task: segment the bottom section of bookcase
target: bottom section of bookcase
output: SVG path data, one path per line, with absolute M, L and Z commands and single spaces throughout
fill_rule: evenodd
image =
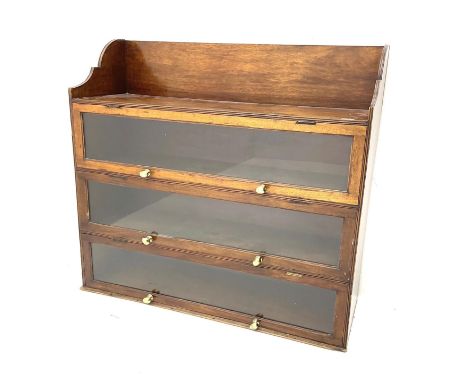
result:
M 252 322 L 252 317 L 236 312 L 231 312 L 211 307 L 204 307 L 203 305 L 187 301 L 180 300 L 165 296 L 158 296 L 152 301 L 150 305 L 183 313 L 247 329 L 249 329 Z M 257 332 L 271 335 L 323 348 L 337 351 L 346 352 L 346 346 L 344 345 L 331 343 L 327 341 L 335 341 L 331 338 L 321 340 L 303 336 L 283 331 L 279 328 L 273 329 L 269 325 L 265 326 L 265 320 L 261 320 Z M 131 288 L 107 285 L 104 283 L 94 281 L 87 285 L 83 285 L 80 289 L 85 291 L 142 303 L 142 299 L 138 292 L 130 291 Z M 114 291 L 115 287 L 122 290 Z

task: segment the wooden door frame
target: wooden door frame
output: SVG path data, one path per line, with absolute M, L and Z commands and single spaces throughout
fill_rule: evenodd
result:
M 126 164 L 86 159 L 83 128 L 82 113 L 91 113 L 147 119 L 153 119 L 191 123 L 198 123 L 213 124 L 238 128 L 252 128 L 296 132 L 351 136 L 353 140 L 351 149 L 348 182 L 348 190 L 345 192 L 269 182 L 267 194 L 316 200 L 353 205 L 358 205 L 361 179 L 363 168 L 367 127 L 363 125 L 348 125 L 344 124 L 318 123 L 314 125 L 298 124 L 293 120 L 269 119 L 208 114 L 173 111 L 104 106 L 72 103 L 72 120 L 75 156 L 75 164 L 77 168 L 120 173 L 130 175 L 137 175 L 144 168 L 149 168 L 151 172 L 150 178 L 181 182 L 196 183 L 212 186 L 254 192 L 262 180 L 254 181 L 216 175 L 165 169 L 147 166 Z
M 202 186 L 193 186 L 189 188 L 157 180 L 149 182 L 137 177 L 124 177 L 114 174 L 105 174 L 83 171 L 78 171 L 76 177 L 78 196 L 79 226 L 81 232 L 89 235 L 100 236 L 111 238 L 115 237 L 130 244 L 136 244 L 145 249 L 158 248 L 172 248 L 177 250 L 194 252 L 193 258 L 203 258 L 208 262 L 213 258 L 236 262 L 253 268 L 252 261 L 257 255 L 263 257 L 262 264 L 256 269 L 281 269 L 292 276 L 293 281 L 306 275 L 313 275 L 343 282 L 349 282 L 351 278 L 355 252 L 355 245 L 357 209 L 353 207 L 338 207 L 309 204 L 300 204 L 282 199 L 280 205 L 276 204 L 274 200 L 267 204 L 258 204 L 266 200 L 257 195 L 253 196 L 238 195 L 220 190 L 214 190 L 207 196 Z M 88 195 L 88 180 L 102 183 L 135 188 L 143 188 L 166 192 L 244 203 L 257 204 L 273 208 L 279 208 L 343 218 L 339 261 L 338 266 L 330 265 L 238 248 L 180 238 L 175 238 L 164 236 L 157 236 L 149 246 L 144 246 L 141 242 L 141 238 L 151 233 L 138 230 L 112 226 L 91 222 Z
M 336 293 L 333 333 L 325 333 L 267 319 L 262 318 L 260 327 L 258 331 L 285 337 L 303 342 L 317 344 L 339 350 L 346 350 L 348 330 L 348 315 L 350 299 L 349 285 L 325 280 L 306 277 L 300 283 L 327 289 L 333 289 Z M 128 244 L 101 237 L 93 237 L 84 234 L 80 235 L 83 265 L 83 290 L 101 293 L 117 297 L 126 298 L 139 302 L 151 291 L 138 289 L 97 280 L 93 278 L 92 243 L 98 243 L 135 251 L 135 249 L 129 248 Z M 253 319 L 251 315 L 203 304 L 158 293 L 151 305 L 188 313 L 199 316 L 248 328 Z M 165 249 L 160 249 L 157 255 L 172 257 L 172 254 L 167 254 Z M 148 254 L 155 255 L 152 251 L 144 251 Z M 229 265 L 228 269 L 235 269 Z

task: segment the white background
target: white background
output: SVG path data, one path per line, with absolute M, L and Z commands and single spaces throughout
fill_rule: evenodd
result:
M 466 381 L 467 339 L 467 207 L 467 99 L 466 12 L 457 1 L 356 1 L 212 2 L 199 1 L 133 2 L 78 1 L 74 2 L 26 1 L 3 2 L 0 10 L 1 120 L 1 155 L 0 377 L 0 381 L 74 381 L 273 380 L 336 381 L 345 379 L 391 381 L 408 379 Z M 106 43 L 115 38 L 150 40 L 247 43 L 391 45 L 387 83 L 368 224 L 360 298 L 347 353 L 336 352 L 161 309 L 80 291 L 81 276 L 67 88 L 83 82 Z

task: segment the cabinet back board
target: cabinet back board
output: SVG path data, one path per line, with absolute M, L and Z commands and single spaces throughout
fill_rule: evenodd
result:
M 146 42 L 115 40 L 109 44 L 102 54 L 98 76 L 102 78 L 102 82 L 108 82 L 109 90 L 94 89 L 92 93 L 79 88 L 73 89 L 72 98 L 121 93 L 225 101 L 358 109 L 368 109 L 373 96 L 375 83 L 379 78 L 379 66 L 384 46 L 324 46 L 276 45 L 184 43 L 164 42 Z M 105 70 L 111 66 L 113 70 Z

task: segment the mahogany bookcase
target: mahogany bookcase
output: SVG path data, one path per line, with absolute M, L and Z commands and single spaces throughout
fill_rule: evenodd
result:
M 242 327 L 345 351 L 357 297 L 367 206 L 383 96 L 388 54 L 387 46 L 304 46 L 149 42 L 114 40 L 103 49 L 99 62 L 84 83 L 69 90 L 75 162 L 83 280 L 83 289 L 135 300 L 150 305 L 169 308 L 234 324 Z

